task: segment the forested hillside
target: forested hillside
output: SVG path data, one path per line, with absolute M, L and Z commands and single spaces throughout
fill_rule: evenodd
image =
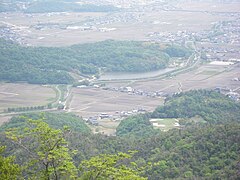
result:
M 127 118 L 121 122 L 117 128 L 117 136 L 133 136 L 142 138 L 143 137 L 148 137 L 157 132 L 153 127 L 149 120 L 152 118 L 180 118 L 180 123 L 183 127 L 187 125 L 191 125 L 197 123 L 203 122 L 211 124 L 233 122 L 240 122 L 240 104 L 221 94 L 214 91 L 204 90 L 195 90 L 186 92 L 174 95 L 174 96 L 165 100 L 165 106 L 160 106 L 152 113 L 141 115 L 134 116 Z M 194 119 L 203 119 L 199 122 L 198 120 L 194 121 Z
M 178 94 L 177 94 L 172 97 L 167 99 L 164 106 L 160 106 L 153 112 L 152 117 L 155 118 L 190 118 L 195 116 L 199 116 L 203 118 L 206 122 L 214 123 L 225 122 L 233 120 L 240 121 L 240 104 L 221 94 L 214 91 L 202 90 L 194 90 Z
M 4 158 L 16 156 L 15 163 L 19 166 L 30 163 L 32 158 L 26 148 L 32 152 L 40 151 L 36 145 L 32 146 L 30 141 L 29 132 L 33 132 L 35 138 L 38 138 L 38 132 L 45 128 L 48 128 L 48 124 L 53 128 L 62 129 L 62 132 L 67 134 L 63 136 L 67 144 L 69 154 L 68 161 L 72 162 L 76 165 L 80 164 L 79 176 L 89 179 L 97 172 L 101 171 L 101 175 L 107 179 L 110 177 L 129 177 L 146 178 L 151 180 L 162 179 L 238 179 L 240 170 L 239 165 L 240 143 L 239 104 L 220 94 L 212 91 L 200 90 L 178 94 L 166 100 L 165 106 L 157 108 L 153 114 L 147 114 L 130 117 L 122 121 L 117 129 L 117 136 L 110 137 L 100 134 L 93 134 L 89 133 L 89 128 L 83 124 L 82 120 L 72 115 L 64 114 L 29 114 L 24 117 L 14 117 L 10 122 L 3 125 L 1 129 L 0 140 L 2 145 L 6 146 L 5 153 L 1 152 Z M 169 112 L 177 113 L 178 117 L 183 117 L 185 125 L 178 129 L 174 129 L 164 132 L 153 128 L 148 119 L 161 109 L 158 117 L 164 118 L 161 113 L 168 115 Z M 42 172 L 42 166 L 37 165 L 42 161 L 41 157 L 33 167 L 33 174 L 28 174 L 29 169 L 24 169 L 23 173 L 29 177 Z M 120 161 L 126 170 L 125 176 L 120 175 L 112 172 L 122 172 L 121 166 L 117 166 L 112 162 L 116 162 L 120 159 L 112 160 L 118 157 L 121 158 L 131 158 L 131 160 Z M 202 116 L 206 123 L 187 123 L 188 118 L 196 115 Z M 44 120 L 25 121 L 30 118 Z M 95 164 L 98 162 L 107 162 L 108 165 L 100 164 Z M 47 138 L 49 133 L 54 130 L 45 131 Z M 56 154 L 56 158 L 61 157 L 62 162 L 65 158 Z M 200 104 L 196 108 L 192 101 Z M 184 108 L 189 102 L 192 107 Z M 43 141 L 44 146 L 47 146 L 48 141 Z M 69 150 L 78 150 L 71 154 Z M 43 127 L 35 129 L 35 125 Z M 70 170 L 65 167 L 64 171 Z M 73 168 L 74 172 L 79 170 Z M 112 169 L 112 167 L 121 169 Z M 54 137 L 50 138 L 55 141 Z M 194 113 L 189 114 L 189 111 Z M 121 152 L 126 153 L 121 155 Z
M 29 83 L 46 84 L 46 83 L 53 84 L 62 84 L 73 83 L 74 79 L 68 73 L 72 72 L 80 74 L 99 74 L 99 67 L 103 71 L 126 72 L 140 72 L 156 70 L 167 67 L 169 61 L 169 56 L 175 56 L 175 53 L 168 52 L 170 47 L 166 49 L 160 49 L 159 45 L 148 44 L 143 42 L 127 41 L 114 41 L 110 40 L 101 42 L 86 44 L 76 45 L 68 47 L 55 48 L 53 47 L 23 47 L 19 45 L 1 40 L 0 43 L 0 80 L 13 82 L 20 81 L 25 81 Z M 179 51 L 183 52 L 181 56 L 188 56 L 190 53 L 184 53 L 188 50 L 179 47 Z M 172 48 L 176 49 L 176 45 Z
M 141 176 L 150 179 L 174 179 L 178 178 L 183 179 L 187 178 L 194 179 L 236 179 L 239 173 L 240 135 L 240 125 L 235 122 L 211 125 L 207 124 L 193 126 L 180 130 L 175 129 L 167 132 L 160 132 L 147 137 L 140 138 L 133 136 L 126 138 L 117 136 L 115 137 L 108 137 L 100 134 L 96 135 L 91 134 L 81 133 L 81 130 L 72 132 L 66 129 L 62 131 L 68 134 L 64 136 L 68 145 L 67 148 L 73 150 L 79 150 L 71 155 L 70 150 L 69 152 L 73 159 L 71 160 L 60 154 L 54 154 L 55 158 L 61 158 L 60 162 L 73 161 L 76 165 L 80 164 L 85 169 L 80 169 L 80 175 L 89 174 L 93 175 L 95 168 L 103 172 L 109 172 L 109 167 L 111 172 L 111 167 L 115 167 L 111 159 L 116 157 L 123 158 L 131 156 L 117 154 L 121 152 L 127 153 L 131 150 L 137 151 L 133 154 L 130 162 L 134 162 L 135 169 L 139 169 Z M 12 138 L 12 142 L 2 132 L 0 137 L 1 145 L 8 146 L 2 157 L 13 155 L 17 156 L 15 162 L 18 166 L 25 165 L 37 157 L 31 155 L 25 148 L 29 148 L 34 153 L 42 149 L 35 149 L 37 144 L 30 145 L 32 137 L 28 137 L 29 132 L 42 132 L 47 127 L 39 121 L 30 122 L 30 128 L 24 136 L 20 135 L 14 136 L 15 133 L 20 131 L 10 130 L 7 136 Z M 24 170 L 25 176 L 32 177 L 43 172 L 39 163 L 41 164 L 41 157 L 35 164 L 31 164 L 33 170 L 27 169 Z M 38 134 L 45 137 L 51 137 L 51 141 L 45 141 L 41 142 L 45 147 L 49 143 L 54 142 L 58 136 L 51 136 L 51 132 L 56 132 L 50 129 L 44 134 L 34 133 L 34 137 L 38 139 Z M 74 167 L 67 165 L 63 172 L 77 171 Z M 105 161 L 107 162 L 108 166 L 95 164 Z M 128 161 L 121 162 L 129 168 Z M 103 155 L 95 157 L 100 154 L 116 154 L 109 156 Z M 35 125 L 40 125 L 43 127 L 35 129 Z M 110 175 L 104 177 L 109 180 Z M 16 139 L 18 143 L 12 143 Z M 60 144 L 60 149 L 64 144 Z M 136 171 L 129 170 L 133 173 Z M 104 171 L 101 167 L 105 167 Z

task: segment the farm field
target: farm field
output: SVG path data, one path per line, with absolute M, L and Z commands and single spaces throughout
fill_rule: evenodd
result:
M 161 91 L 167 93 L 172 93 L 191 90 L 196 89 L 213 89 L 217 87 L 227 87 L 234 90 L 240 87 L 240 82 L 232 80 L 235 78 L 240 76 L 240 66 L 238 62 L 238 64 L 226 66 L 216 65 L 205 64 L 194 70 L 180 74 L 176 76 L 166 78 L 157 80 L 149 80 L 125 82 L 125 85 L 131 86 L 135 89 L 140 89 L 144 91 Z M 115 83 L 109 83 L 108 85 L 113 87 L 117 87 L 124 86 L 124 82 L 119 82 L 119 85 L 116 81 Z
M 238 64 L 226 66 L 222 65 L 217 65 L 205 64 L 192 71 L 163 79 L 153 80 L 130 81 L 124 82 L 106 83 L 106 87 L 123 87 L 130 86 L 137 90 L 142 90 L 148 92 L 160 91 L 169 94 L 177 92 L 186 91 L 193 89 L 213 89 L 217 87 L 226 87 L 238 91 L 240 87 L 240 82 L 232 80 L 235 78 L 240 76 L 240 65 Z M 131 112 L 138 109 L 143 109 L 147 111 L 153 111 L 158 106 L 163 104 L 164 100 L 163 98 L 155 97 L 157 98 L 137 95 L 130 95 L 127 93 L 105 90 L 98 88 L 72 88 L 71 93 L 71 99 L 68 104 L 69 109 L 67 111 L 72 112 L 84 118 L 87 118 L 93 116 L 98 116 L 102 113 L 107 113 L 113 116 L 119 116 L 119 112 Z M 56 92 L 51 88 L 38 85 L 20 84 L 0 83 L 0 111 L 2 112 L 9 107 L 23 107 L 45 105 L 53 101 L 56 97 Z M 98 120 L 100 126 L 94 127 L 94 131 L 104 132 L 106 134 L 114 134 L 116 128 L 119 122 L 111 120 L 111 119 Z M 6 121 L 11 117 L 1 116 L 0 119 L 0 124 Z
M 114 115 L 122 111 L 126 111 L 126 112 L 139 109 L 140 108 L 144 109 L 148 111 L 152 111 L 158 106 L 164 103 L 162 98 L 155 98 L 133 95 L 129 95 L 126 93 L 110 91 L 100 89 L 96 88 L 86 88 L 88 89 L 73 88 L 72 93 L 73 93 L 73 97 L 71 102 L 69 111 L 77 114 L 83 117 L 96 116 L 101 114 L 102 113 L 107 113 L 111 115 Z
M 56 95 L 53 89 L 49 87 L 46 87 L 38 85 L 21 84 L 5 83 L 1 83 L 0 86 L 0 112 L 2 112 L 9 107 L 11 108 L 16 107 L 24 107 L 35 106 L 46 105 L 54 100 Z

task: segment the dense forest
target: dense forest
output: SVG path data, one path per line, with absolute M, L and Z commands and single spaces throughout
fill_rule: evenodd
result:
M 70 114 L 26 114 L 25 117 L 14 117 L 10 122 L 3 125 L 1 129 L 1 134 L 0 138 L 1 146 L 6 148 L 5 151 L 0 152 L 0 157 L 9 161 L 16 166 L 23 166 L 21 171 L 16 173 L 18 177 L 23 176 L 27 177 L 39 174 L 43 175 L 43 166 L 41 157 L 42 149 L 39 149 L 38 145 L 45 146 L 53 141 L 45 141 L 38 143 L 31 144 L 33 136 L 37 139 L 39 135 L 43 136 L 52 132 L 64 133 L 64 143 L 59 145 L 59 148 L 63 146 L 67 143 L 65 154 L 69 152 L 67 158 L 54 154 L 55 158 L 61 157 L 62 162 L 68 161 L 69 165 L 63 177 L 74 170 L 75 174 L 81 178 L 90 179 L 95 177 L 96 173 L 101 175 L 97 179 L 110 179 L 110 177 L 131 179 L 151 179 L 155 180 L 160 179 L 237 179 L 239 175 L 240 134 L 239 115 L 235 114 L 235 118 L 230 114 L 234 111 L 239 111 L 239 104 L 235 103 L 229 99 L 215 92 L 210 91 L 198 90 L 176 95 L 165 102 L 168 107 L 168 102 L 181 97 L 188 98 L 186 97 L 206 99 L 216 102 L 222 101 L 225 104 L 231 104 L 226 107 L 222 118 L 217 121 L 210 118 L 213 111 L 221 107 L 220 103 L 216 105 L 206 105 L 212 110 L 206 111 L 203 109 L 204 114 L 209 114 L 205 123 L 197 123 L 187 124 L 179 129 L 174 129 L 164 132 L 152 128 L 148 120 L 152 117 L 152 113 L 130 117 L 122 121 L 117 130 L 117 136 L 107 136 L 99 134 L 92 134 L 80 118 Z M 40 155 L 36 157 L 29 154 L 26 149 L 34 154 L 40 151 Z M 43 128 L 48 128 L 48 133 L 41 133 Z M 191 117 L 186 114 L 189 110 L 185 109 L 185 118 Z M 55 175 L 50 170 L 48 175 L 52 177 Z M 56 165 L 56 174 L 61 173 Z M 49 155 L 47 149 L 45 154 Z M 31 164 L 33 158 L 35 163 Z M 30 162 L 31 168 L 27 166 Z M 36 128 L 41 125 L 42 128 Z M 64 149 L 56 149 L 59 151 Z M 73 168 L 79 166 L 77 169 Z
M 182 57 L 183 56 L 189 56 L 189 50 L 176 46 L 171 47 L 175 50 L 169 52 L 170 45 L 165 49 L 160 49 L 160 45 L 131 41 L 114 41 L 110 40 L 101 42 L 76 45 L 68 47 L 55 48 L 53 47 L 24 47 L 13 43 L 0 40 L 0 80 L 13 82 L 20 81 L 25 81 L 29 83 L 42 84 L 64 84 L 73 83 L 74 79 L 69 74 L 70 71 L 79 74 L 98 74 L 100 68 L 102 71 L 125 72 L 140 72 L 156 70 L 167 67 L 171 56 L 179 56 L 179 50 Z
M 193 90 L 191 91 L 177 94 L 170 98 L 166 99 L 164 106 L 160 106 L 153 112 L 152 117 L 155 118 L 190 118 L 195 116 L 199 116 L 203 118 L 207 122 L 215 123 L 234 120 L 240 120 L 240 104 L 221 94 L 214 91 L 202 90 Z

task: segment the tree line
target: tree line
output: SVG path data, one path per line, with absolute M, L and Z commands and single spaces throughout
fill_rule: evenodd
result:
M 32 106 L 28 107 L 18 107 L 8 108 L 3 111 L 7 113 L 16 112 L 29 111 L 38 110 L 42 110 L 48 107 L 46 106 Z

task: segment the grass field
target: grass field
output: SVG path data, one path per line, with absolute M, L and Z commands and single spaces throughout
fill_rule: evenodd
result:
M 165 119 L 151 119 L 150 121 L 153 125 L 153 127 L 157 129 L 161 129 L 163 131 L 167 131 L 174 128 L 179 128 L 179 119 L 173 118 L 167 118 Z
M 103 119 L 99 120 L 99 126 L 91 126 L 91 128 L 93 131 L 93 132 L 97 133 L 101 133 L 107 135 L 115 135 L 116 133 L 116 129 L 117 127 L 120 123 L 120 121 L 114 121 L 110 119 Z

